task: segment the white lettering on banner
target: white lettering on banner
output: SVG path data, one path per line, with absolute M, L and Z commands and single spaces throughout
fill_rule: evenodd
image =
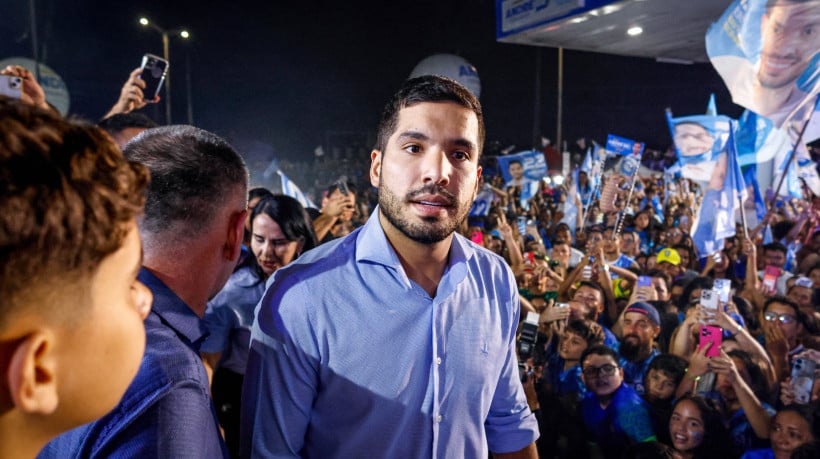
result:
M 524 4 L 513 5 L 507 10 L 505 14 L 505 18 L 511 18 L 528 12 L 533 9 L 532 0 L 530 0 L 523 3 Z

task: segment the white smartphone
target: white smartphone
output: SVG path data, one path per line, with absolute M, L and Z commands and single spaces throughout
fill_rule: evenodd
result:
M 0 95 L 6 96 L 15 99 L 20 99 L 22 95 L 22 86 L 23 82 L 22 78 L 15 76 L 0 75 Z

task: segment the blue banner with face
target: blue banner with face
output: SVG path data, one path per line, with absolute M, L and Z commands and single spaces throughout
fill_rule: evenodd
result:
M 543 153 L 536 150 L 530 150 L 508 155 L 497 157 L 498 166 L 506 183 L 505 187 L 516 186 L 521 186 L 525 183 L 529 182 L 542 180 L 547 174 L 547 164 Z
M 707 54 L 730 91 L 734 102 L 771 120 L 775 127 L 785 127 L 794 141 L 804 122 L 815 110 L 815 99 L 820 89 L 820 0 L 736 0 L 710 28 L 706 35 Z M 802 138 L 806 142 L 820 137 L 820 123 L 812 123 Z
M 702 187 L 713 175 L 719 155 L 726 149 L 730 134 L 732 120 L 728 117 L 721 115 L 697 115 L 673 118 L 671 113 L 667 112 L 667 120 L 678 157 L 678 164 L 681 176 L 699 183 Z

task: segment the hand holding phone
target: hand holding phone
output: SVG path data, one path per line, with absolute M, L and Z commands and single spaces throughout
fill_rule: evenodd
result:
M 789 382 L 794 394 L 794 402 L 801 404 L 807 404 L 811 401 L 811 397 L 814 383 L 814 375 L 817 364 L 813 360 L 799 357 L 794 359 L 792 366 L 790 382 Z
M 701 292 L 700 305 L 705 317 L 701 322 L 705 324 L 713 323 L 717 313 L 718 307 L 718 294 L 716 291 L 708 289 L 703 289 Z
M 22 98 L 22 90 L 23 82 L 22 77 L 5 75 L 0 75 L 0 95 L 6 96 L 18 100 Z
M 168 61 L 152 54 L 145 54 L 142 59 L 140 77 L 145 83 L 145 87 L 143 90 L 143 96 L 146 103 L 152 103 L 157 101 L 161 88 L 166 77 L 169 66 Z
M 776 291 L 776 284 L 777 280 L 780 275 L 780 268 L 771 265 L 767 265 L 764 270 L 763 282 L 762 283 L 769 293 L 772 294 Z
M 722 340 L 722 330 L 720 327 L 707 325 L 701 325 L 700 330 L 700 337 L 698 347 L 700 349 L 706 347 L 707 343 L 711 343 L 711 347 L 706 351 L 705 355 L 708 357 L 715 357 L 720 355 Z

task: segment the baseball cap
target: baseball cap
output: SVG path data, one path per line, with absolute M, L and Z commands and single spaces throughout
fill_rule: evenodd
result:
M 670 248 L 668 248 L 661 251 L 657 256 L 657 263 L 659 264 L 665 262 L 669 263 L 676 266 L 680 264 L 681 260 L 680 256 L 677 250 Z
M 636 302 L 626 307 L 625 313 L 633 312 L 642 314 L 646 316 L 656 325 L 660 325 L 660 317 L 658 312 L 656 308 L 650 304 L 645 302 Z

